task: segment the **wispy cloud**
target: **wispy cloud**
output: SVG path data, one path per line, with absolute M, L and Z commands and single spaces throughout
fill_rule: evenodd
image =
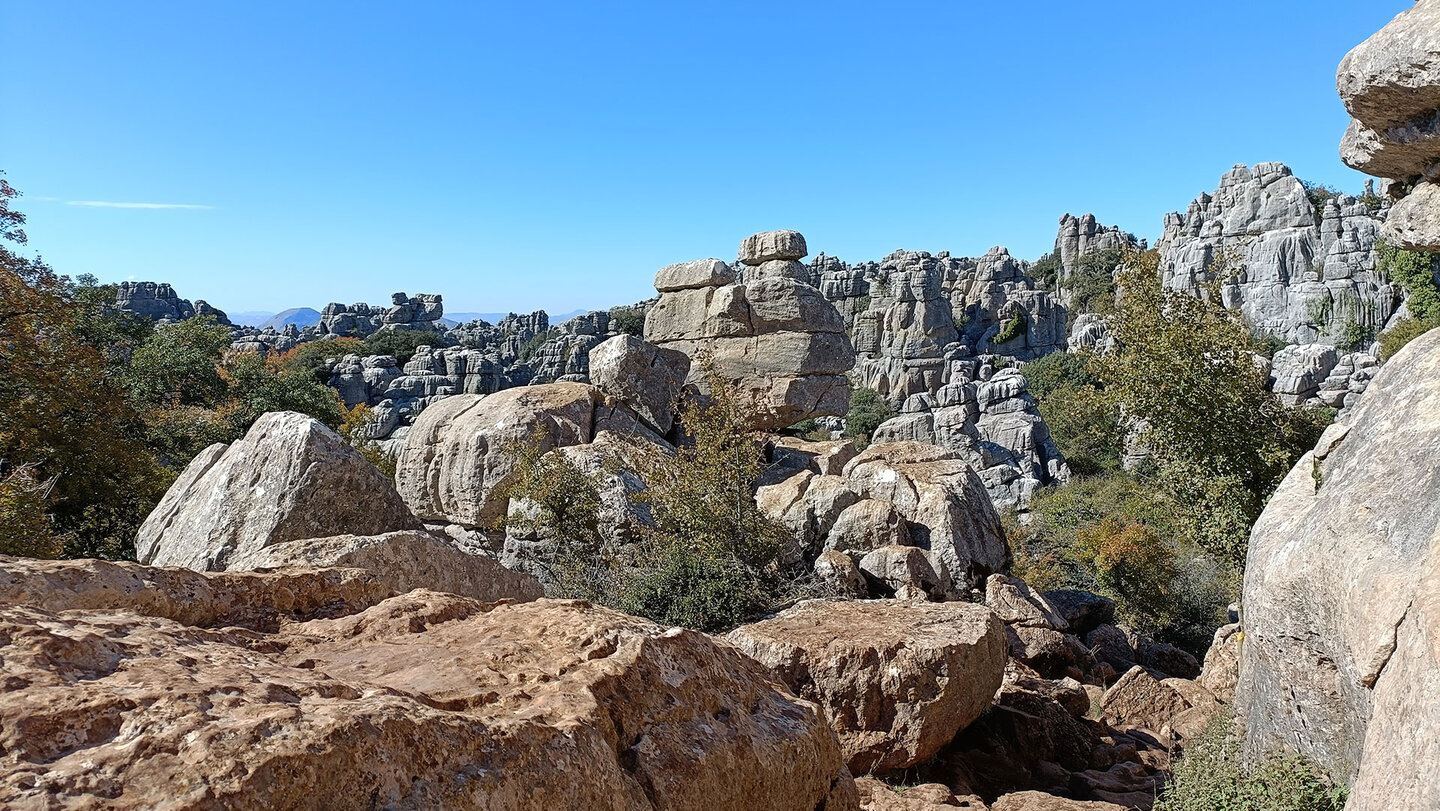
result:
M 186 204 L 134 202 L 91 201 L 68 201 L 68 205 L 99 208 L 146 209 L 151 210 L 162 209 L 212 210 L 213 206 L 206 205 Z

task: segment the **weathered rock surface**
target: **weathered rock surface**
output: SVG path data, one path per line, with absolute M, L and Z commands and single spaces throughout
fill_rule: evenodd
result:
M 1440 176 L 1440 2 L 1420 0 L 1346 55 L 1337 69 L 1337 89 L 1353 119 L 1341 143 L 1341 158 L 1350 166 L 1366 173 L 1401 182 L 1391 190 L 1398 195 L 1413 184 L 1413 190 L 1397 202 L 1382 233 L 1387 241 L 1401 247 L 1428 250 L 1440 248 L 1440 190 L 1434 181 Z
M 416 591 L 337 618 L 284 622 L 278 629 L 221 627 L 231 615 L 185 616 L 199 626 L 134 612 L 129 594 L 115 590 L 116 603 L 60 612 L 37 606 L 65 601 L 54 596 L 0 609 L 6 691 L 0 695 L 0 803 L 7 807 L 208 808 L 329 808 L 340 807 L 556 809 L 855 809 L 858 798 L 832 733 L 818 709 L 778 688 L 755 662 L 701 634 L 674 630 L 578 602 L 546 601 L 490 606 L 458 596 Z M 140 581 L 201 575 L 106 564 Z M 279 582 L 288 575 L 223 574 L 202 578 L 212 582 Z M 177 606 L 188 600 L 183 591 L 160 600 Z
M 734 274 L 716 259 L 663 268 L 655 279 L 660 298 L 645 316 L 645 339 L 660 347 L 681 352 L 691 358 L 690 382 L 702 388 L 707 384 L 698 359 L 705 355 L 720 376 L 739 387 L 758 413 L 756 428 L 775 431 L 810 417 L 845 414 L 849 404 L 849 384 L 844 375 L 855 365 L 855 354 L 838 311 L 807 283 L 804 266 L 793 260 L 805 254 L 804 240 L 798 233 L 782 231 L 753 235 L 742 244 L 741 257 L 748 266 L 743 283 L 731 283 Z
M 230 322 L 225 313 L 200 300 L 193 303 L 180 298 L 170 284 L 145 281 L 122 281 L 117 285 L 114 308 L 118 311 L 164 325 L 181 321 L 198 316 L 209 316 L 221 325 L 229 326 Z
M 377 535 L 392 531 L 422 528 L 385 476 L 335 433 L 310 417 L 292 412 L 273 412 L 260 417 L 243 438 L 227 446 L 210 446 L 192 461 L 141 526 L 135 543 L 139 561 L 159 566 L 182 566 L 200 571 L 223 570 L 231 557 L 251 553 L 277 543 L 339 534 Z
M 990 574 L 1009 568 L 1010 552 L 1000 520 L 979 476 L 955 451 L 913 442 L 874 443 L 845 466 L 845 478 L 860 497 L 890 502 L 907 523 L 912 544 L 924 550 L 947 589 L 957 597 L 972 588 L 979 588 Z
M 1253 529 L 1246 567 L 1243 634 L 1236 702 L 1252 751 L 1285 747 L 1309 756 L 1338 778 L 1353 783 L 1349 809 L 1416 808 L 1440 806 L 1440 787 L 1428 765 L 1440 759 L 1440 570 L 1440 329 L 1415 339 L 1382 368 L 1346 425 L 1333 427 L 1287 476 Z
M 237 555 L 226 563 L 229 571 L 245 571 L 261 569 L 310 569 L 340 567 L 364 569 L 373 573 L 378 581 L 390 587 L 396 594 L 418 589 L 446 592 L 487 602 L 493 602 L 505 599 L 530 600 L 544 596 L 539 582 L 529 574 L 508 570 L 494 558 L 466 553 L 426 532 L 403 531 L 368 537 L 349 535 L 293 541 Z
M 1055 796 L 1036 791 L 1028 791 L 1009 794 L 999 798 L 990 806 L 990 811 L 1125 811 L 1126 806 L 1107 802 L 1074 800 Z
M 512 453 L 517 444 L 536 440 L 543 451 L 592 441 L 596 408 L 604 400 L 598 389 L 581 383 L 554 383 L 507 390 L 491 395 L 466 395 L 450 397 L 426 409 L 409 432 L 397 463 L 396 485 L 405 502 L 421 519 L 489 529 L 507 512 L 508 500 L 498 491 L 515 471 Z
M 1389 323 L 1402 302 L 1403 290 L 1376 269 L 1375 247 L 1385 213 L 1367 201 L 1345 195 L 1329 200 L 1318 211 L 1300 180 L 1283 164 L 1271 162 L 1250 168 L 1240 164 L 1224 174 L 1216 191 L 1194 199 L 1185 213 L 1166 214 L 1163 234 L 1157 243 L 1165 286 L 1200 296 L 1209 282 L 1218 280 L 1224 305 L 1239 310 L 1253 329 L 1293 342 L 1337 344 L 1343 339 L 1348 323 L 1378 331 Z
M 964 809 L 968 811 L 987 811 L 987 807 L 979 797 L 974 795 L 957 796 L 950 788 L 942 784 L 933 783 L 895 788 L 872 777 L 862 777 L 855 780 L 862 811 L 949 811 L 953 809 Z
M 1005 645 L 1002 625 L 990 610 L 966 603 L 811 601 L 802 602 L 772 618 L 735 629 L 728 638 L 802 696 L 820 704 L 838 735 L 852 773 L 890 772 L 928 759 L 988 707 L 1004 673 Z
M 589 380 L 605 394 L 618 398 L 632 408 L 650 428 L 663 435 L 668 433 L 674 420 L 677 398 L 689 372 L 690 360 L 683 353 L 658 348 L 635 336 L 621 335 L 606 340 L 589 352 Z

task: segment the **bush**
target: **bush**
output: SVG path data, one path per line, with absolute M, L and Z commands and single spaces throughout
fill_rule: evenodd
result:
M 1277 753 L 1266 756 L 1252 767 L 1245 766 L 1237 741 L 1225 734 L 1229 719 L 1221 719 L 1197 742 L 1188 747 L 1175 765 L 1172 779 L 1154 806 L 1155 811 L 1343 811 L 1347 795 L 1345 788 L 1331 780 L 1314 762 L 1302 757 Z
M 1046 290 L 1056 290 L 1062 266 L 1058 252 L 1051 252 L 1046 254 L 1034 263 L 1030 265 L 1029 272 L 1030 277 L 1034 280 L 1039 288 Z
M 1225 608 L 1239 590 L 1238 569 L 1200 549 L 1185 533 L 1184 514 L 1162 489 L 1133 476 L 1119 473 L 1078 479 L 1065 486 L 1040 490 L 1031 503 L 1029 524 L 1023 527 L 1012 517 L 1006 531 L 1014 551 L 1016 573 L 1037 589 L 1074 588 L 1095 592 L 1116 600 L 1118 621 L 1149 636 L 1180 646 L 1200 656 L 1208 646 L 1215 628 L 1224 622 Z
M 1057 351 L 1025 365 L 1022 369 L 1031 392 L 1057 446 L 1074 474 L 1089 475 L 1120 470 L 1123 454 L 1125 432 L 1119 410 L 1101 388 L 1098 380 L 1090 371 L 1090 356 Z
M 846 417 L 845 436 L 862 444 L 868 443 L 875 430 L 884 422 L 894 416 L 893 412 L 888 402 L 875 391 L 854 386 L 851 391 L 849 410 Z
M 1381 356 L 1384 360 L 1392 357 L 1412 339 L 1440 326 L 1440 254 L 1411 251 L 1395 248 L 1382 241 L 1377 246 L 1377 270 L 1389 276 L 1407 291 L 1407 306 L 1410 316 L 1400 320 L 1387 331 L 1380 335 Z
M 611 329 L 619 333 L 640 337 L 644 335 L 645 310 L 638 306 L 618 306 L 610 309 Z
M 55 481 L 38 481 L 33 465 L 25 465 L 15 469 L 0 481 L 0 554 L 41 558 L 53 558 L 59 555 L 64 543 L 56 535 L 45 505 Z
M 1073 274 L 1059 283 L 1070 301 L 1070 313 L 1069 320 L 1072 325 L 1079 314 L 1090 312 L 1104 314 L 1109 312 L 1113 305 L 1116 293 L 1115 271 L 1126 259 L 1126 252 L 1118 246 L 1086 254 L 1080 258 Z
M 318 383 L 329 384 L 330 374 L 327 368 L 327 361 L 333 358 L 339 358 L 349 354 L 363 355 L 368 354 L 366 342 L 356 338 L 337 338 L 333 339 L 311 341 L 300 344 L 292 349 L 280 354 L 278 361 L 284 368 L 308 375 Z
M 345 410 L 338 432 L 353 447 L 364 457 L 389 478 L 394 479 L 398 460 L 394 454 L 387 451 L 377 442 L 369 438 L 370 428 L 376 421 L 375 413 L 367 404 L 361 403 L 353 407 Z
M 1411 341 L 1435 328 L 1440 328 L 1440 324 L 1432 324 L 1413 317 L 1406 317 L 1399 320 L 1388 330 L 1380 334 L 1380 358 L 1386 361 L 1396 354 Z
M 363 340 L 363 351 L 355 353 L 365 355 L 390 355 L 396 357 L 397 363 L 402 366 L 410 360 L 420 346 L 443 347 L 451 345 L 442 333 L 414 330 L 401 330 L 381 329 Z
M 1028 331 L 1028 323 L 1023 312 L 1017 314 L 1003 324 L 993 343 L 998 345 L 1007 343 L 1020 337 Z

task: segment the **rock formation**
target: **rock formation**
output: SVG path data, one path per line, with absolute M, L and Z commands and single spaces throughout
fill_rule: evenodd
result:
M 138 531 L 136 546 L 139 561 L 158 566 L 183 566 L 200 571 L 224 570 L 232 557 L 253 553 L 273 544 L 345 533 L 366 536 L 422 527 L 400 498 L 389 480 L 344 440 L 316 420 L 294 412 L 272 412 L 261 417 L 240 441 L 207 447 L 185 469 Z
M 388 307 L 376 307 L 363 303 L 348 306 L 338 303 L 329 303 L 322 309 L 320 323 L 317 330 L 320 335 L 363 338 L 383 329 L 396 330 L 435 331 L 443 314 L 442 296 L 435 294 L 421 294 L 411 297 L 402 292 L 392 294 L 392 304 Z
M 690 382 L 704 386 L 703 355 L 721 377 L 738 385 L 758 412 L 757 429 L 777 430 L 814 416 L 846 414 L 849 403 L 849 384 L 844 375 L 855 364 L 855 355 L 838 311 L 807 283 L 810 275 L 799 261 L 807 252 L 803 237 L 793 230 L 752 235 L 741 244 L 741 260 L 747 263 L 743 281 L 737 281 L 733 269 L 718 259 L 706 259 L 662 268 L 654 280 L 661 297 L 645 316 L 645 339 L 665 349 L 677 350 L 691 358 Z
M 1215 193 L 1200 195 L 1184 213 L 1166 214 L 1163 234 L 1157 244 L 1165 285 L 1198 296 L 1208 294 L 1207 286 L 1216 283 L 1225 306 L 1239 310 L 1253 329 L 1294 343 L 1339 343 L 1345 335 L 1348 324 L 1373 335 L 1390 323 L 1401 303 L 1403 290 L 1376 269 L 1375 247 L 1386 212 L 1378 199 L 1368 200 L 1342 195 L 1328 200 L 1318 210 L 1303 185 L 1283 163 L 1260 163 L 1252 169 L 1240 164 L 1224 174 Z
M 1426 808 L 1440 806 L 1440 788 L 1429 765 L 1440 761 L 1440 680 L 1440 492 L 1440 329 L 1414 339 L 1378 372 L 1367 394 L 1345 424 L 1331 425 L 1313 451 L 1303 456 L 1278 489 L 1252 531 L 1244 587 L 1244 621 L 1236 702 L 1252 751 L 1282 748 L 1307 754 L 1336 777 L 1353 783 L 1348 809 Z
M 1340 154 L 1346 164 L 1365 173 L 1392 180 L 1387 191 L 1396 201 L 1382 232 L 1386 241 L 1401 248 L 1440 251 L 1440 139 L 1440 1 L 1420 0 L 1344 57 L 1337 71 L 1337 91 L 1353 119 L 1341 142 Z
M 211 306 L 203 300 L 198 300 L 192 305 L 189 300 L 180 299 L 170 284 L 143 281 L 125 281 L 118 284 L 114 306 L 117 311 L 160 323 L 174 323 L 198 316 L 210 316 L 219 324 L 229 326 L 230 322 L 224 312 Z
M 236 809 L 358 807 L 490 809 L 857 809 L 855 788 L 834 736 L 817 707 L 784 691 L 759 664 L 702 634 L 672 629 L 579 602 L 551 601 L 490 605 L 453 595 L 419 591 L 378 602 L 352 569 L 302 573 L 205 575 L 95 562 L 29 563 L 0 558 L 0 648 L 7 680 L 0 702 L 0 803 L 7 807 L 223 807 Z M 293 603 L 297 576 L 345 587 L 324 605 Z M 253 610 L 264 594 L 291 600 L 280 624 Z M 66 594 L 77 587 L 91 595 L 80 604 Z
M 964 603 L 804 601 L 773 618 L 732 630 L 727 638 L 802 697 L 819 704 L 839 738 L 850 770 L 853 774 L 884 773 L 912 766 L 928 759 L 989 707 L 1003 676 L 1006 650 L 1002 623 L 986 608 Z
M 1063 304 L 1070 305 L 1063 282 L 1073 277 L 1080 269 L 1081 260 L 1087 256 L 1113 250 L 1144 250 L 1146 243 L 1116 226 L 1106 226 L 1099 224 L 1093 214 L 1085 214 L 1077 218 L 1067 212 L 1061 217 L 1053 254 L 1061 261 L 1058 279 L 1061 283 L 1058 294 Z

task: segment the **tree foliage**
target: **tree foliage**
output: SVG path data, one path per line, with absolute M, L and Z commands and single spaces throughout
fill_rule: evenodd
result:
M 1251 764 L 1242 756 L 1239 741 L 1228 735 L 1229 718 L 1221 718 L 1198 740 L 1187 746 L 1175 766 L 1172 780 L 1165 788 L 1154 807 L 1156 811 L 1343 811 L 1348 791 L 1327 775 L 1310 759 L 1286 753 L 1269 753 Z
M 1432 329 L 1440 327 L 1440 254 L 1399 249 L 1382 241 L 1377 246 L 1377 270 L 1387 275 L 1407 291 L 1407 306 L 1409 316 L 1401 319 L 1380 336 L 1382 358 L 1389 359 L 1411 340 Z
M 1159 481 L 1177 503 L 1188 507 L 1189 535 L 1208 550 L 1236 561 L 1243 560 L 1249 528 L 1278 484 L 1301 455 L 1313 446 L 1330 415 L 1285 407 L 1267 390 L 1266 374 L 1255 362 L 1255 341 L 1239 314 L 1221 306 L 1218 295 L 1196 297 L 1160 286 L 1156 251 L 1149 251 L 1131 258 L 1109 324 L 1116 348 L 1095 360 L 1095 373 L 1122 413 L 1143 421 L 1143 439 L 1159 469 Z
M 877 428 L 884 422 L 894 416 L 893 411 L 887 401 L 875 391 L 857 386 L 851 389 L 849 409 L 846 418 L 845 436 L 862 444 L 868 443 Z

